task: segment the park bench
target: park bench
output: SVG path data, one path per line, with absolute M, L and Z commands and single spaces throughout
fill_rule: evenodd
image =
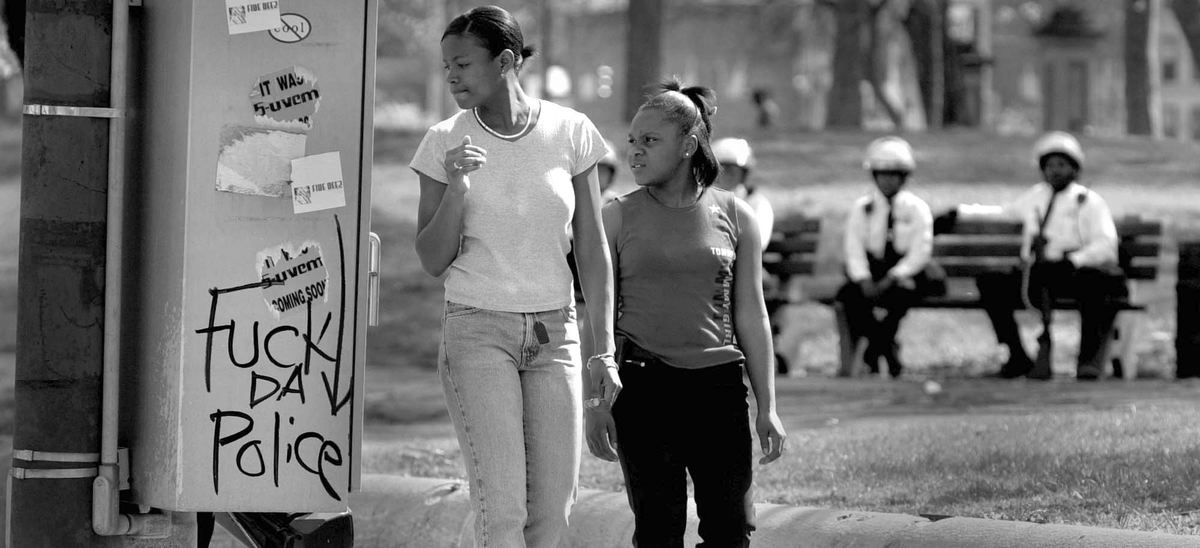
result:
M 778 316 L 782 307 L 796 302 L 789 289 L 789 281 L 796 276 L 812 276 L 816 269 L 821 227 L 821 219 L 812 217 L 800 216 L 790 216 L 776 220 L 766 249 L 763 254 L 764 295 L 773 336 L 780 333 L 781 328 Z M 777 373 L 788 374 L 790 367 L 788 360 L 778 352 L 775 356 Z M 825 303 L 832 304 L 832 300 Z
M 983 309 L 973 279 L 983 272 L 1010 268 L 1018 264 L 1021 241 L 1021 222 L 1001 217 L 960 218 L 954 223 L 939 224 L 935 234 L 933 257 L 947 273 L 947 294 L 923 298 L 914 308 L 951 309 Z M 1121 303 L 1111 351 L 1113 373 L 1127 379 L 1136 378 L 1136 357 L 1131 343 L 1136 339 L 1140 321 L 1131 312 L 1145 311 L 1146 305 L 1137 301 L 1137 282 L 1153 282 L 1159 275 L 1162 223 L 1137 216 L 1127 216 L 1116 220 L 1122 266 L 1131 284 L 1129 299 Z M 791 277 L 813 275 L 816 270 L 821 220 L 802 216 L 783 219 L 777 222 L 763 259 L 765 295 L 773 333 L 781 331 L 777 319 L 779 309 L 784 305 L 794 303 L 786 289 Z M 844 314 L 832 295 L 825 295 L 811 300 L 834 307 L 839 344 L 839 376 L 852 376 L 861 363 L 862 343 L 857 345 L 848 337 Z M 1056 309 L 1068 310 L 1077 308 L 1077 303 L 1064 297 L 1055 303 Z M 778 371 L 785 374 L 790 366 L 777 355 Z
M 988 271 L 1005 270 L 1018 266 L 1022 235 L 1022 222 L 1002 217 L 964 218 L 937 228 L 934 235 L 933 258 L 947 272 L 947 291 L 945 295 L 924 297 L 914 308 L 950 309 L 983 309 L 974 281 L 977 276 Z M 1129 313 L 1145 311 L 1146 305 L 1137 301 L 1137 282 L 1153 282 L 1159 274 L 1162 225 L 1161 221 L 1144 219 L 1138 216 L 1126 216 L 1116 220 L 1122 269 L 1130 282 L 1129 298 L 1121 301 L 1111 348 L 1113 375 L 1130 380 L 1136 377 L 1136 357 L 1132 343 L 1137 337 L 1140 318 Z M 848 337 L 844 315 L 839 306 L 834 305 L 839 334 L 840 376 L 852 376 L 861 360 L 861 348 L 854 348 Z M 1079 304 L 1070 298 L 1057 298 L 1054 307 L 1060 310 L 1076 310 Z

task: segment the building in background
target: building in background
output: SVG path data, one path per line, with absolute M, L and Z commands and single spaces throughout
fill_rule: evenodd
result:
M 1198 60 L 1194 58 L 1176 18 L 1169 10 L 1164 9 L 1159 12 L 1159 25 L 1160 35 L 1159 48 L 1162 133 L 1165 138 L 1189 141 L 1200 142 L 1200 68 L 1197 64 Z

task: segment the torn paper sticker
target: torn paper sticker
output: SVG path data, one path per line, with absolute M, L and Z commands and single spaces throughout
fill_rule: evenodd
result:
M 292 160 L 292 188 L 294 213 L 298 214 L 341 207 L 345 206 L 345 193 L 339 152 L 335 151 Z
M 328 301 L 328 272 L 319 244 L 309 240 L 300 245 L 298 250 L 289 243 L 282 244 L 258 252 L 256 256 L 259 277 L 263 281 L 272 283 L 264 286 L 262 293 L 267 306 L 276 319 L 283 314 L 306 311 L 308 303 Z
M 297 129 L 311 129 L 313 116 L 319 107 L 320 94 L 315 77 L 311 71 L 301 66 L 294 66 L 259 77 L 251 88 L 249 96 L 254 113 L 256 123 L 264 126 Z
M 267 31 L 281 26 L 281 20 L 278 0 L 225 0 L 226 12 L 228 23 L 228 33 L 233 35 L 261 31 Z
M 291 178 L 291 160 L 304 156 L 307 135 L 298 132 L 231 125 L 223 128 L 220 140 L 220 148 L 218 159 L 216 189 L 220 191 L 266 196 L 280 197 L 289 195 L 288 184 Z

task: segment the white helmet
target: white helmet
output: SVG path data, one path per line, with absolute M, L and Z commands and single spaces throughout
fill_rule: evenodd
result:
M 1074 136 L 1068 133 L 1060 131 L 1052 131 L 1044 135 L 1037 140 L 1033 149 L 1035 163 L 1040 167 L 1042 159 L 1047 155 L 1056 153 L 1064 155 L 1073 160 L 1078 168 L 1082 168 L 1085 157 L 1081 146 Z
M 736 138 L 721 138 L 712 143 L 712 150 L 718 163 L 735 165 L 744 169 L 749 170 L 755 166 L 755 159 L 749 143 L 746 139 Z
M 864 162 L 864 168 L 871 171 L 899 171 L 910 173 L 915 170 L 915 163 L 913 151 L 908 142 L 901 138 L 893 136 L 887 136 L 875 140 L 868 145 Z

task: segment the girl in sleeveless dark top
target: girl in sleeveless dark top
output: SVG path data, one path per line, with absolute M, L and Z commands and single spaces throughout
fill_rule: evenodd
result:
M 757 404 L 755 425 L 764 455 L 759 462 L 768 463 L 782 456 L 786 435 L 775 409 L 773 351 L 761 285 L 761 238 L 752 207 L 731 193 L 712 186 L 720 169 L 709 142 L 714 97 L 710 89 L 668 82 L 639 109 L 630 128 L 628 161 L 639 188 L 604 207 L 605 229 L 616 267 L 618 363 L 623 392 L 611 409 L 599 404 L 585 413 L 587 440 L 598 455 L 616 438 L 619 457 L 635 519 L 635 546 L 682 547 L 686 522 L 687 474 L 692 478 L 703 546 L 747 546 L 754 526 L 752 491 L 752 435 L 743 370 L 747 371 Z

